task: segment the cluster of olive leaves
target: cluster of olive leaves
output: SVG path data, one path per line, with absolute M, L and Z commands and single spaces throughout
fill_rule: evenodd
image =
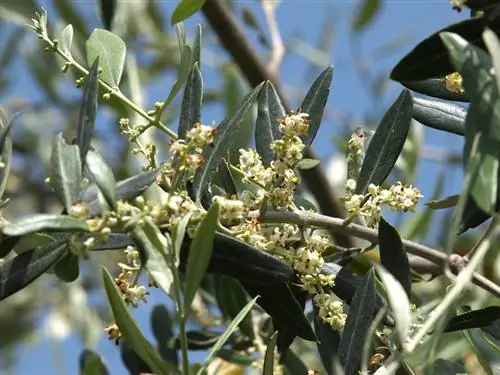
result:
M 349 257 L 327 263 L 323 273 L 336 275 L 332 292 L 350 305 L 347 322 L 342 334 L 321 323 L 313 314 L 314 330 L 303 312 L 308 296 L 296 286 L 294 270 L 287 265 L 242 242 L 217 232 L 200 230 L 192 242 L 186 239 L 181 243 L 179 271 L 186 273 L 186 290 L 192 291 L 201 286 L 203 273 L 215 274 L 234 298 L 226 297 L 223 314 L 232 321 L 223 333 L 210 340 L 187 336 L 188 350 L 210 349 L 205 362 L 196 372 L 201 373 L 216 355 L 245 365 L 253 362 L 253 358 L 234 354 L 252 344 L 253 332 L 245 321 L 255 302 L 270 315 L 273 325 L 264 339 L 268 346 L 264 368 L 265 373 L 272 374 L 275 345 L 282 354 L 282 360 L 290 373 L 305 373 L 307 368 L 288 348 L 296 336 L 315 341 L 327 373 L 337 373 L 336 365 L 346 374 L 356 374 L 366 361 L 370 349 L 366 337 L 373 332 L 373 323 L 383 319 L 387 301 L 392 313 L 384 320 L 387 325 L 394 325 L 402 345 L 409 330 L 409 302 L 412 292 L 408 258 L 397 231 L 383 218 L 379 227 L 379 248 L 384 269 L 376 269 L 386 290 L 392 291 L 384 297 L 376 291 L 375 273 L 371 270 L 362 278 L 346 267 Z M 466 137 L 466 183 L 460 197 L 432 203 L 437 209 L 457 204 L 458 219 L 450 235 L 478 225 L 493 213 L 497 205 L 498 146 L 498 86 L 491 71 L 500 61 L 494 53 L 487 54 L 498 41 L 491 33 L 486 32 L 483 45 L 484 22 L 488 21 L 490 30 L 498 31 L 499 16 L 487 13 L 481 18 L 474 18 L 449 27 L 425 40 L 397 65 L 390 76 L 413 91 L 437 98 L 471 103 L 468 111 L 453 103 L 412 97 L 408 90 L 404 90 L 382 119 L 368 149 L 357 183 L 358 193 L 365 193 L 370 183 L 382 184 L 390 173 L 405 141 L 412 118 L 426 125 Z M 124 63 L 125 45 L 117 36 L 105 30 L 96 29 L 87 42 L 88 71 L 71 59 L 70 51 L 72 31 L 70 26 L 64 30 L 58 44 L 45 40 L 55 52 L 63 55 L 79 73 L 86 74 L 76 139 L 70 146 L 59 134 L 54 140 L 51 161 L 51 185 L 68 213 L 75 201 L 85 202 L 94 217 L 115 206 L 117 201 L 136 198 L 155 182 L 158 170 L 154 169 L 119 182 L 115 181 L 112 172 L 98 152 L 90 148 L 100 87 L 120 100 L 123 96 L 118 87 Z M 0 299 L 4 299 L 25 287 L 50 269 L 63 281 L 71 282 L 79 276 L 79 258 L 69 250 L 68 242 L 72 233 L 89 231 L 88 224 L 64 214 L 60 215 L 39 214 L 4 223 L 0 246 L 0 257 L 6 258 L 0 269 Z M 224 159 L 241 119 L 257 101 L 256 145 L 263 158 L 268 157 L 269 143 L 276 138 L 276 119 L 285 113 L 272 84 L 266 82 L 253 90 L 245 97 L 231 116 L 220 123 L 214 146 L 204 151 L 205 160 L 210 160 L 201 169 L 192 190 L 193 197 L 210 211 L 210 193 L 216 188 L 230 194 L 240 194 Z M 127 345 L 122 347 L 130 371 L 164 374 L 176 372 L 177 354 L 172 348 L 159 345 L 158 352 L 146 339 L 131 316 L 109 273 L 103 269 L 104 283 L 113 314 Z M 183 63 L 177 82 L 168 97 L 166 106 L 184 86 L 179 132 L 182 138 L 190 127 L 200 119 L 203 86 L 199 62 L 201 33 L 199 29 L 193 45 L 188 45 L 181 31 L 180 36 Z M 145 229 L 143 236 L 112 233 L 105 243 L 97 242 L 90 251 L 106 251 L 122 249 L 131 243 L 138 246 L 146 269 L 151 272 L 168 272 L 159 266 L 158 255 L 166 253 Z M 311 129 L 305 142 L 309 147 L 318 131 L 332 79 L 332 69 L 328 67 L 314 82 L 300 107 L 311 116 Z M 481 326 L 496 338 L 500 337 L 495 327 L 498 311 L 491 308 L 461 314 L 448 321 L 445 332 Z M 1 172 L 3 193 L 12 153 L 9 131 L 14 121 L 2 118 L 0 140 L 3 168 Z M 51 242 L 9 258 L 19 239 L 34 233 L 50 236 Z M 457 70 L 462 74 L 466 91 L 462 94 L 450 93 L 441 77 Z M 154 330 L 159 342 L 166 342 L 161 322 L 165 318 L 166 310 L 159 306 L 153 312 Z M 98 355 L 87 350 L 82 356 L 83 366 L 95 366 Z M 83 191 L 80 185 L 83 175 L 93 183 Z M 212 181 L 214 175 L 219 175 L 220 186 L 215 187 Z M 162 128 L 159 120 L 152 119 L 152 125 Z M 411 374 L 411 368 L 403 362 L 404 369 Z M 397 347 L 389 347 L 389 351 L 398 352 Z

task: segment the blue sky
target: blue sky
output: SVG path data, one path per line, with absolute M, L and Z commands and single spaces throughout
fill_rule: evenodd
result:
M 367 114 L 384 112 L 402 89 L 397 83 L 390 83 L 390 94 L 383 103 L 378 103 L 375 108 L 353 68 L 353 57 L 349 47 L 350 41 L 349 34 L 351 17 L 356 1 L 310 1 L 284 0 L 277 13 L 278 23 L 285 42 L 299 32 L 304 40 L 314 43 L 321 37 L 321 28 L 326 17 L 335 25 L 335 39 L 331 62 L 336 65 L 329 103 L 337 109 L 353 114 L 360 120 Z M 362 48 L 367 53 L 391 38 L 409 33 L 408 42 L 396 52 L 373 61 L 369 69 L 374 72 L 389 71 L 393 65 L 421 39 L 450 23 L 460 21 L 464 16 L 452 11 L 446 0 L 420 0 L 383 1 L 383 8 L 376 20 L 362 36 Z M 78 374 L 78 357 L 82 345 L 76 337 L 71 337 L 57 347 L 61 368 L 54 364 L 54 353 L 51 344 L 30 344 L 18 349 L 18 360 L 12 374 Z M 292 87 L 305 93 L 313 77 L 303 78 L 308 65 L 302 57 L 291 55 L 281 67 L 280 76 L 286 87 Z M 322 159 L 327 158 L 333 151 L 332 135 L 338 133 L 340 125 L 330 120 L 324 122 L 315 142 L 315 149 Z M 462 138 L 426 128 L 425 143 L 436 146 L 446 146 L 450 151 L 461 152 Z M 8 96 L 22 95 L 34 98 L 40 97 L 38 88 L 34 85 L 19 58 L 20 68 L 16 71 L 18 82 Z M 416 183 L 427 197 L 431 194 L 437 168 L 432 162 L 421 162 Z M 115 375 L 125 373 L 115 346 L 104 337 L 98 348 Z M 167 299 L 158 293 L 152 293 L 148 305 L 142 306 L 140 312 L 135 314 L 140 325 L 150 338 L 149 317 L 150 307 Z M 150 103 L 165 97 L 172 81 L 158 83 L 148 88 L 145 99 Z M 451 194 L 459 190 L 461 179 L 461 171 L 449 175 L 444 194 Z M 94 1 L 75 1 L 75 5 L 84 10 L 97 28 L 98 22 L 93 11 Z M 224 115 L 220 109 L 212 108 L 202 113 L 204 122 L 220 121 Z M 206 87 L 217 87 L 220 83 L 217 79 L 217 75 L 204 68 Z M 185 24 L 189 34 L 202 19 L 197 14 Z M 48 9 L 50 20 L 54 17 L 50 0 L 40 2 Z M 171 12 L 176 1 L 163 1 L 161 6 Z M 237 3 L 256 9 L 255 1 L 240 1 Z M 300 102 L 294 102 L 292 106 L 298 106 Z M 10 98 L 2 98 L 2 103 Z M 320 72 L 318 67 L 313 74 Z M 262 14 L 257 10 L 257 16 Z

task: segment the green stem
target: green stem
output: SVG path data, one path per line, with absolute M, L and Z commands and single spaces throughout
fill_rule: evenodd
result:
M 120 91 L 116 88 L 112 87 L 100 79 L 99 80 L 100 85 L 110 93 L 115 96 L 119 98 L 122 102 L 135 112 L 157 128 L 168 134 L 171 138 L 176 139 L 178 138 L 178 135 L 167 127 L 160 121 L 148 115 L 145 111 L 140 108 Z M 65 60 L 72 65 L 83 74 L 88 75 L 88 70 L 86 69 L 70 56 L 63 52 L 53 41 L 48 38 L 44 38 L 44 41 L 48 43 L 51 49 L 59 55 Z
M 188 349 L 186 329 L 186 318 L 187 318 L 185 309 L 181 299 L 181 288 L 179 275 L 178 271 L 176 267 L 172 267 L 173 274 L 174 280 L 174 291 L 176 306 L 177 314 L 179 318 L 180 341 L 181 347 L 182 358 L 183 374 L 190 375 L 190 368 L 188 354 Z

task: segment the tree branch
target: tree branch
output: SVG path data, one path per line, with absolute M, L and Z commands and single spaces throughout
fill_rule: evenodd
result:
M 286 111 L 290 111 L 290 107 L 279 83 L 275 76 L 271 74 L 245 36 L 234 15 L 224 0 L 207 0 L 202 9 L 204 14 L 210 25 L 218 36 L 223 46 L 230 54 L 251 86 L 256 86 L 267 79 L 273 83 Z M 318 165 L 314 168 L 301 171 L 305 184 L 317 201 L 323 214 L 333 217 L 341 218 L 345 217 L 345 209 L 338 199 L 338 195 L 330 184 L 322 167 Z M 342 232 L 335 232 L 333 236 L 336 243 L 341 246 L 348 247 L 354 247 L 352 238 Z M 318 159 L 313 150 L 309 148 L 305 153 L 306 158 Z
M 377 230 L 372 229 L 352 223 L 346 226 L 343 219 L 335 218 L 315 213 L 296 211 L 297 212 L 268 211 L 261 215 L 257 212 L 251 214 L 262 223 L 286 223 L 295 224 L 300 226 L 317 227 L 327 229 L 335 233 L 343 233 L 378 244 L 379 242 Z M 450 263 L 450 258 L 444 253 L 429 247 L 402 238 L 402 242 L 407 252 L 431 262 L 440 267 L 440 272 L 442 274 L 445 266 L 450 266 L 455 274 L 459 273 L 460 269 L 453 269 L 455 262 Z M 489 280 L 480 274 L 473 273 L 473 283 L 500 298 L 500 286 Z

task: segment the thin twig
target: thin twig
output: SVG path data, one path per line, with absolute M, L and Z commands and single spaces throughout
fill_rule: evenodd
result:
M 285 110 L 290 111 L 291 108 L 287 102 L 280 84 L 263 63 L 255 50 L 248 41 L 230 8 L 223 0 L 207 0 L 202 9 L 204 14 L 212 28 L 218 36 L 223 46 L 231 55 L 251 86 L 256 86 L 267 79 L 273 83 L 279 96 L 282 100 Z M 338 218 L 345 217 L 345 209 L 338 198 L 339 196 L 330 184 L 322 167 L 319 165 L 314 168 L 301 171 L 305 184 L 318 203 L 323 214 Z M 344 233 L 336 232 L 333 238 L 338 245 L 346 247 L 356 247 L 350 237 Z M 305 153 L 305 158 L 319 159 L 310 147 Z
M 377 230 L 372 229 L 352 223 L 346 226 L 343 219 L 335 218 L 319 214 L 299 211 L 295 212 L 269 211 L 260 216 L 257 211 L 250 214 L 257 218 L 262 223 L 288 223 L 302 226 L 317 227 L 323 228 L 335 233 L 342 233 L 369 241 L 378 244 L 379 242 Z M 407 252 L 435 264 L 441 268 L 441 273 L 449 263 L 449 257 L 444 253 L 427 246 L 403 239 L 402 242 Z M 472 279 L 473 283 L 500 298 L 500 286 L 487 279 L 480 274 L 474 273 Z
M 272 0 L 263 0 L 262 3 L 262 8 L 268 25 L 269 31 L 271 38 L 271 54 L 268 66 L 271 75 L 277 75 L 280 66 L 283 60 L 285 54 L 285 50 L 280 33 L 277 23 L 276 16 L 276 10 L 279 5 L 278 1 Z

